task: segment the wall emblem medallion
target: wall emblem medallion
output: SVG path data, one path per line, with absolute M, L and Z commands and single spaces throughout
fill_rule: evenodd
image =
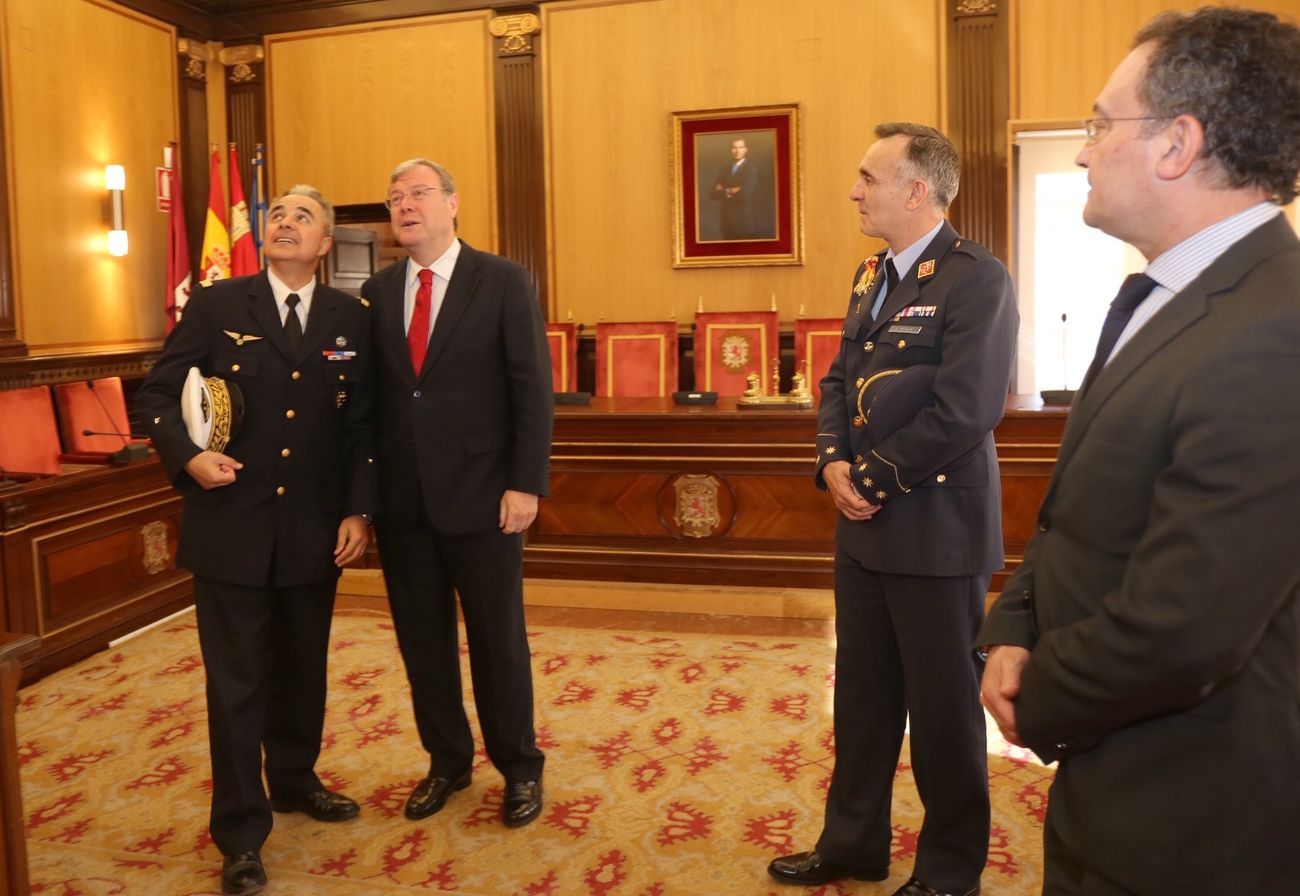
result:
M 166 523 L 162 521 L 152 521 L 143 525 L 140 530 L 143 546 L 143 564 L 146 571 L 151 575 L 155 575 L 168 569 L 170 562 L 170 553 L 168 541 L 168 528 Z
M 685 537 L 702 538 L 712 535 L 722 522 L 718 499 L 719 480 L 711 475 L 684 474 L 674 479 L 675 509 L 673 519 Z
M 723 365 L 731 371 L 739 371 L 745 368 L 750 362 L 750 348 L 748 339 L 745 335 L 732 334 L 723 338 L 720 347 L 720 355 Z

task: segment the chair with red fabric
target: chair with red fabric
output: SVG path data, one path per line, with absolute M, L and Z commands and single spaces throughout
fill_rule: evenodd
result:
M 772 310 L 747 312 L 697 312 L 695 316 L 695 388 L 699 391 L 712 391 L 724 396 L 739 396 L 748 389 L 747 376 L 757 373 L 762 395 L 772 395 L 772 368 L 779 360 L 778 313 Z
M 130 430 L 121 377 L 109 377 L 100 379 L 55 385 L 55 400 L 60 418 L 65 453 L 77 456 L 77 462 L 106 462 L 109 454 L 117 452 L 127 445 L 146 446 L 148 441 L 135 441 L 112 433 L 128 434 Z M 88 430 L 100 435 L 87 435 Z
M 8 476 L 56 475 L 60 472 L 59 462 L 61 448 L 53 404 L 48 386 L 42 385 L 28 388 L 0 391 L 0 466 Z
M 596 395 L 612 397 L 667 397 L 678 389 L 678 328 L 675 321 L 658 322 L 632 322 L 598 323 L 596 329 Z
M 554 322 L 545 324 L 551 360 L 553 383 L 553 389 L 556 393 L 577 391 L 577 334 L 578 326 L 571 322 Z
M 840 347 L 844 323 L 842 318 L 801 318 L 796 320 L 794 345 L 795 359 L 795 370 L 805 375 L 816 402 L 820 403 L 820 380 L 828 372 L 834 358 Z

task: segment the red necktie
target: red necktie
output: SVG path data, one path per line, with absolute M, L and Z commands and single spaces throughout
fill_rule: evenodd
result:
M 416 295 L 415 305 L 408 330 L 408 344 L 414 371 L 418 375 L 422 368 L 429 340 L 429 324 L 432 295 L 432 286 L 433 272 L 428 268 L 419 270 L 418 275 L 420 282 Z

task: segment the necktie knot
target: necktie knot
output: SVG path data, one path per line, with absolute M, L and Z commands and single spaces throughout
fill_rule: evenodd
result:
M 1094 357 L 1081 385 L 1081 390 L 1086 388 L 1097 377 L 1108 361 L 1120 337 L 1136 309 L 1158 283 L 1144 273 L 1134 273 L 1126 278 L 1110 306 L 1104 321 Z
M 421 286 L 432 286 L 433 273 L 431 269 L 427 268 L 423 268 L 418 271 L 418 276 Z

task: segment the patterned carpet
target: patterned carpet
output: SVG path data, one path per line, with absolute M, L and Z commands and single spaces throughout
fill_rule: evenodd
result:
M 327 784 L 363 802 L 361 819 L 338 825 L 320 825 L 301 815 L 279 815 L 263 854 L 272 881 L 266 893 L 332 896 L 442 892 L 479 896 L 744 896 L 793 893 L 766 878 L 765 865 L 774 856 L 812 847 L 833 760 L 829 688 L 833 683 L 832 648 L 817 639 L 653 634 L 553 627 L 532 628 L 539 734 L 548 758 L 544 815 L 526 829 L 508 830 L 498 822 L 502 783 L 480 752 L 473 784 L 430 820 L 410 823 L 400 814 L 404 799 L 428 763 L 419 748 L 391 623 L 380 614 L 350 611 L 335 618 L 326 740 L 318 769 Z M 33 892 L 47 896 L 191 896 L 219 893 L 219 857 L 206 832 L 209 787 L 202 666 L 192 617 L 187 615 L 23 690 L 18 723 Z M 990 757 L 994 814 L 991 858 L 983 879 L 986 894 L 1037 894 L 1040 888 L 1041 824 L 1051 772 L 1003 745 Z M 844 882 L 797 892 L 818 896 L 892 893 L 909 873 L 921 813 L 904 752 L 895 789 L 894 876 L 886 883 Z

